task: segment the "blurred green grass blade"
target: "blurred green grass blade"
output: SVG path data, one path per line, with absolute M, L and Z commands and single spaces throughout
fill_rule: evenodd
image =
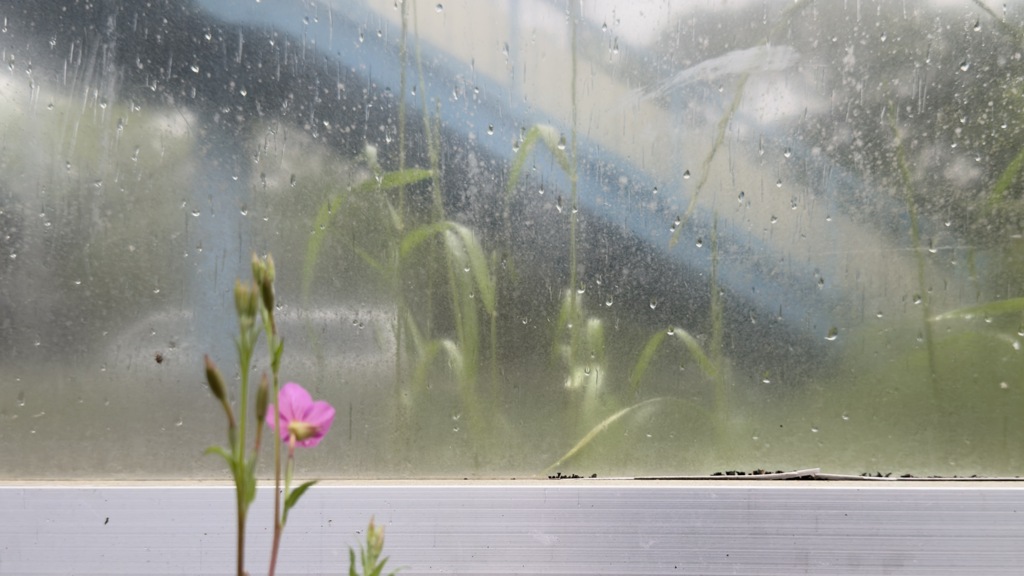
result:
M 649 366 L 657 350 L 660 346 L 667 334 L 666 330 L 659 330 L 648 339 L 644 346 L 631 371 L 629 378 L 629 384 L 630 388 L 635 395 L 639 391 L 639 385 Z
M 323 243 L 336 214 L 340 212 L 343 196 L 340 191 L 330 195 L 321 206 L 313 223 L 313 233 L 308 242 L 303 266 L 301 291 L 303 298 L 308 297 Z M 411 168 L 404 170 L 379 174 L 362 182 L 348 191 L 348 194 L 362 194 L 374 191 L 385 191 L 416 183 L 432 177 L 432 170 Z M 400 230 L 403 225 L 401 218 L 389 205 L 390 214 L 395 225 Z
M 638 403 L 620 410 L 609 416 L 595 426 L 563 456 L 557 461 L 544 470 L 549 472 L 563 465 L 582 451 L 613 424 L 630 414 L 649 407 L 653 408 L 668 403 L 681 404 L 683 409 L 703 418 L 707 419 L 707 412 L 695 404 L 681 398 L 663 397 L 656 397 Z
M 978 305 L 954 310 L 943 313 L 933 317 L 932 321 L 941 321 L 953 319 L 969 319 L 981 316 L 997 316 L 1014 313 L 1024 313 L 1024 297 L 999 300 Z
M 674 335 L 680 340 L 697 362 L 699 366 L 708 377 L 715 377 L 718 373 L 718 369 L 716 365 L 704 352 L 699 342 L 688 332 L 680 328 L 674 328 Z
M 457 223 L 450 223 L 450 227 L 461 239 L 462 247 L 469 259 L 468 264 L 475 280 L 480 297 L 486 311 L 492 316 L 495 312 L 495 288 L 489 272 L 489 267 L 480 243 L 474 234 L 469 228 Z
M 405 261 L 409 254 L 425 241 L 448 229 L 449 225 L 448 221 L 442 221 L 421 226 L 412 230 L 404 235 L 399 246 L 399 254 L 401 259 Z
M 1024 167 L 1024 149 L 1022 149 L 1007 166 L 1000 175 L 993 187 L 992 191 L 989 196 L 990 205 L 995 206 L 1007 199 L 1008 192 L 1011 187 Z

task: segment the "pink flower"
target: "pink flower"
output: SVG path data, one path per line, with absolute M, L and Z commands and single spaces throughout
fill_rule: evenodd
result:
M 283 441 L 302 447 L 315 447 L 329 430 L 335 415 L 335 409 L 326 401 L 313 401 L 311 395 L 299 384 L 288 382 L 279 389 L 278 403 L 281 428 L 279 432 Z M 275 425 L 275 406 L 271 403 L 266 415 L 266 422 L 273 429 Z

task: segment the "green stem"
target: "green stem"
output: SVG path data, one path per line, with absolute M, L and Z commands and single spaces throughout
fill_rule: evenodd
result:
M 245 532 L 246 516 L 247 516 L 241 492 L 236 490 L 238 493 L 237 498 L 238 502 L 237 527 L 237 576 L 246 576 L 244 565 Z
M 245 448 L 249 397 L 248 390 L 248 378 L 252 354 L 254 330 L 249 326 L 242 325 L 240 329 L 239 339 L 237 344 L 239 353 L 241 388 L 238 428 L 232 447 L 233 465 L 233 471 L 236 485 L 237 529 L 237 568 L 238 576 L 245 576 L 244 562 L 245 531 L 248 503 L 245 496 L 249 491 L 249 478 L 245 468 Z
M 277 509 L 280 501 L 280 490 L 276 490 L 275 507 L 275 527 L 272 548 L 272 552 L 268 576 L 274 576 L 283 531 L 287 518 L 288 509 L 285 509 L 283 513 L 279 514 Z M 289 442 L 289 455 L 285 478 L 285 497 L 287 497 L 290 487 L 293 465 L 294 443 L 294 436 L 291 436 Z M 281 443 L 279 437 L 276 443 L 279 449 Z M 278 466 L 278 478 L 280 469 Z

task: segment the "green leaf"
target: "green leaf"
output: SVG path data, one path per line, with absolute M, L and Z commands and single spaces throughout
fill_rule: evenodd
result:
M 629 385 L 634 394 L 638 392 L 640 383 L 650 364 L 657 350 L 667 334 L 666 330 L 659 330 L 648 339 L 632 369 L 629 378 Z
M 360 247 L 355 247 L 354 249 L 358 256 L 363 259 L 363 261 L 373 268 L 379 273 L 386 277 L 391 271 L 385 269 L 384 265 L 382 263 Z
M 474 277 L 480 298 L 485 310 L 492 316 L 495 312 L 495 287 L 489 271 L 489 267 L 480 243 L 472 231 L 468 228 L 460 224 L 451 222 L 450 227 L 461 239 L 463 248 L 469 260 L 469 266 Z
M 699 342 L 690 334 L 686 331 L 680 328 L 674 328 L 674 335 L 681 341 L 695 359 L 700 367 L 706 375 L 713 378 L 718 375 L 718 369 L 716 365 L 704 352 Z
M 319 210 L 314 222 L 313 233 L 307 245 L 302 276 L 302 291 L 303 297 L 308 296 L 319 257 L 321 247 L 335 215 L 339 212 L 343 197 L 341 192 L 330 195 Z M 365 180 L 350 190 L 350 195 L 389 190 L 416 183 L 432 177 L 432 170 L 412 168 L 400 171 L 377 174 L 372 178 Z M 401 221 L 399 217 L 397 224 L 401 230 Z M 392 210 L 392 217 L 398 216 Z
M 667 397 L 652 398 L 622 409 L 609 416 L 595 426 L 563 456 L 544 471 L 549 472 L 564 464 L 588 446 L 592 441 L 609 428 L 613 424 L 624 417 L 645 408 L 666 403 L 681 403 L 685 409 L 708 420 L 707 412 L 702 408 L 684 399 Z
M 341 193 L 336 193 L 329 196 L 319 210 L 313 225 L 313 232 L 307 244 L 306 255 L 304 260 L 302 276 L 302 293 L 304 297 L 308 296 L 319 258 L 320 251 L 329 226 L 340 206 L 342 198 Z
M 933 321 L 941 321 L 953 319 L 971 319 L 977 317 L 988 317 L 997 316 L 1014 313 L 1024 313 L 1024 297 L 1004 299 L 964 308 L 954 310 L 940 314 L 932 318 Z
M 411 231 L 404 236 L 400 244 L 399 253 L 401 259 L 405 260 L 408 255 L 412 251 L 425 241 L 442 232 L 449 228 L 449 223 L 446 221 L 441 221 L 419 227 Z
M 1007 198 L 1009 190 L 1024 167 L 1024 149 L 1022 149 L 1007 166 L 1000 175 L 993 188 L 989 196 L 989 202 L 993 205 L 997 205 Z
M 541 131 L 535 126 L 528 131 L 515 156 L 510 170 L 508 183 L 506 187 L 506 195 L 510 194 L 517 185 L 527 158 L 535 145 Z
M 350 563 L 349 572 L 349 576 L 359 576 L 356 570 L 356 559 L 354 550 L 350 546 L 349 551 L 349 557 Z
M 404 169 L 406 170 L 386 172 L 379 176 L 379 183 L 375 179 L 366 181 L 355 190 L 358 192 L 368 189 L 390 190 L 414 184 L 432 177 L 433 171 L 429 169 L 411 168 Z M 364 185 L 368 185 L 364 189 Z
M 567 290 L 564 294 L 554 328 L 554 333 L 552 339 L 552 344 L 551 359 L 553 363 L 557 361 L 562 352 L 562 345 L 561 336 L 572 318 L 580 314 L 574 314 L 572 302 L 573 302 L 571 293 Z M 576 311 L 579 311 L 580 305 L 579 298 L 576 301 Z M 568 357 L 568 361 L 571 363 L 572 359 Z
M 303 483 L 292 491 L 287 497 L 284 504 L 284 512 L 286 515 L 288 511 L 295 506 L 303 494 L 311 487 L 319 481 L 316 480 L 312 480 Z
M 226 449 L 221 446 L 213 445 L 206 448 L 203 455 L 216 454 L 222 456 L 230 468 L 233 467 L 234 459 L 233 455 Z

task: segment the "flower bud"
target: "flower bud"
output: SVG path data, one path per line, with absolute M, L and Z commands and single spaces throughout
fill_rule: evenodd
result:
M 236 310 L 239 317 L 242 317 L 246 315 L 247 308 L 249 297 L 248 288 L 240 279 L 236 279 L 234 290 L 234 295 Z
M 375 526 L 373 517 L 372 516 L 367 531 L 367 550 L 369 555 L 378 556 L 382 553 L 384 545 L 384 528 Z
M 275 270 L 274 261 L 271 254 L 268 253 L 265 262 L 265 268 L 266 278 L 269 282 L 273 283 L 275 280 Z
M 253 252 L 251 262 L 253 278 L 257 284 L 261 284 L 263 279 L 266 268 L 264 263 L 255 252 Z
M 250 320 L 256 317 L 258 300 L 254 292 L 255 287 L 244 283 L 240 280 L 236 280 L 235 288 L 234 292 L 236 309 L 240 319 L 245 320 Z
M 269 404 L 269 382 L 266 373 L 264 372 L 259 386 L 257 391 L 256 402 L 256 421 L 260 423 L 264 422 Z
M 226 403 L 227 392 L 224 382 L 218 370 L 213 362 L 208 355 L 204 355 L 205 372 L 208 385 L 214 396 L 223 403 Z
M 274 309 L 274 303 L 275 297 L 273 284 L 269 272 L 264 278 L 260 287 L 263 303 L 267 310 L 272 312 Z

